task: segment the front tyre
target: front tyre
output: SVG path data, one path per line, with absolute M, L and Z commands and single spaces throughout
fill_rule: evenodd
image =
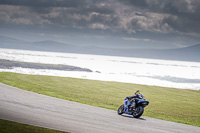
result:
M 117 113 L 118 111 L 118 115 L 119 115 L 123 114 L 124 106 L 124 104 L 119 107 Z
M 135 110 L 133 114 L 134 119 L 135 118 L 138 118 L 143 114 L 144 110 L 145 109 L 141 106 L 138 106 Z

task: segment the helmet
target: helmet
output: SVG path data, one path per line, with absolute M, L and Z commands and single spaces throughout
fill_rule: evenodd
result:
M 138 89 L 135 93 L 135 95 L 141 94 L 140 93 L 140 91 Z

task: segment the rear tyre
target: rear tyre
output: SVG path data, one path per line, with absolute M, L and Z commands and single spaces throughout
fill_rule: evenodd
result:
M 136 107 L 136 108 L 133 114 L 134 119 L 135 118 L 138 118 L 143 114 L 144 110 L 145 109 L 141 106 L 140 106 Z
M 119 107 L 117 113 L 118 111 L 118 115 L 119 115 L 123 114 L 124 106 L 124 104 Z

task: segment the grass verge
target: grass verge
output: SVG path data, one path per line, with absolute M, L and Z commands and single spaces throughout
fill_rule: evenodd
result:
M 4 72 L 0 72 L 0 82 L 13 86 L 26 90 L 46 95 L 63 99 L 82 103 L 105 108 L 115 110 L 123 103 L 123 99 L 127 96 L 133 95 L 136 90 L 140 89 L 148 101 L 150 101 L 150 105 L 145 108 L 144 116 L 181 123 L 192 125 L 200 127 L 200 91 L 181 89 L 169 88 L 153 86 L 142 85 L 126 83 L 112 82 L 100 81 L 80 79 L 61 77 L 47 76 L 29 75 L 13 73 Z
M 3 133 L 65 133 L 61 131 L 58 131 L 50 129 L 38 127 L 25 124 L 17 123 L 18 122 L 13 122 L 5 120 L 0 119 L 0 132 Z

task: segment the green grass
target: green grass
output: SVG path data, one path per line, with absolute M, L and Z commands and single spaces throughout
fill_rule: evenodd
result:
M 63 132 L 54 130 L 45 128 L 38 127 L 25 124 L 17 123 L 18 122 L 13 122 L 5 120 L 1 120 L 0 118 L 0 132 L 3 133 L 65 133 Z
M 115 110 L 123 103 L 123 99 L 127 96 L 133 95 L 136 90 L 140 89 L 150 103 L 145 109 L 144 116 L 182 123 L 196 126 L 200 126 L 200 91 L 181 89 L 169 88 L 153 86 L 142 85 L 126 83 L 112 82 L 100 81 L 80 79 L 48 76 L 29 75 L 12 73 L 0 72 L 0 82 L 13 86 L 26 90 L 31 91 L 42 94 L 67 100 L 78 102 L 91 105 L 105 108 Z

